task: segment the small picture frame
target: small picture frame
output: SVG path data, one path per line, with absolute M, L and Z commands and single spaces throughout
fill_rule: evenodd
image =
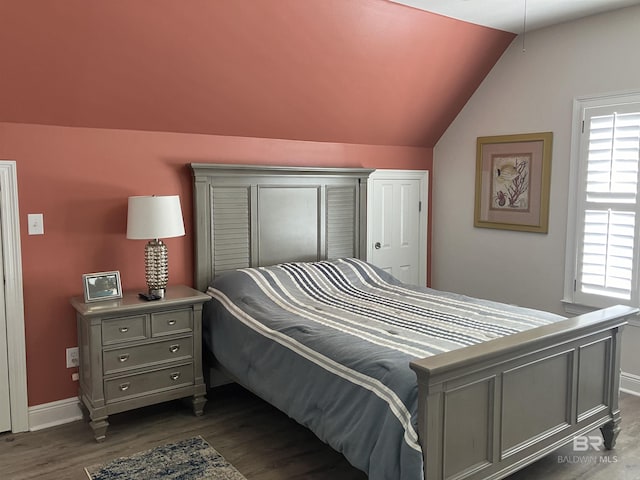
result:
M 122 291 L 120 273 L 119 271 L 110 271 L 106 272 L 100 272 L 83 274 L 84 297 L 85 303 L 109 300 L 122 298 Z

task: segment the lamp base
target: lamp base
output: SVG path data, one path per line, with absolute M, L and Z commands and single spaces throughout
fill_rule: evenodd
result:
M 164 298 L 165 294 L 165 288 L 161 288 L 153 289 L 150 288 L 149 291 L 149 295 L 153 297 L 162 298 Z
M 168 281 L 168 251 L 166 246 L 160 239 L 153 239 L 146 244 L 145 249 L 145 272 L 147 285 L 149 294 L 164 298 L 166 288 Z

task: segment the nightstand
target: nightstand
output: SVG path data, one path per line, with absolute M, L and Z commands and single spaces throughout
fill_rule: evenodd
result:
M 185 286 L 167 287 L 164 299 L 153 301 L 141 300 L 137 293 L 125 293 L 121 299 L 84 303 L 83 297 L 73 297 L 70 302 L 76 310 L 79 352 L 79 397 L 82 405 L 87 409 L 96 441 L 104 441 L 109 423 L 107 419 L 109 415 L 157 403 L 189 397 L 195 415 L 202 415 L 206 401 L 202 365 L 202 308 L 204 303 L 211 299 L 208 295 Z

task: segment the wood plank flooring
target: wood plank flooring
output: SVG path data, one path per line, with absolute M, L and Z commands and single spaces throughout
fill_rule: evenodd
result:
M 210 394 L 204 417 L 194 417 L 189 408 L 176 401 L 109 417 L 110 425 L 105 442 L 99 444 L 94 441 L 91 430 L 87 423 L 80 421 L 40 431 L 16 434 L 7 433 L 0 435 L 0 477 L 4 480 L 51 479 L 86 479 L 84 467 L 181 439 L 199 435 L 205 439 L 250 480 L 367 480 L 365 475 L 349 465 L 345 459 L 315 437 L 312 433 L 269 405 L 237 386 L 217 390 Z M 580 463 L 570 445 L 511 476 L 510 480 L 548 479 L 553 480 L 577 479 L 600 480 L 638 480 L 640 474 L 640 398 L 622 394 L 621 401 L 623 423 L 616 450 L 588 453 L 589 463 Z

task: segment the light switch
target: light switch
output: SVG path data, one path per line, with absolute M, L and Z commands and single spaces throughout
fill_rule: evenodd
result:
M 44 233 L 43 218 L 43 214 L 28 214 L 28 235 L 43 235 Z

